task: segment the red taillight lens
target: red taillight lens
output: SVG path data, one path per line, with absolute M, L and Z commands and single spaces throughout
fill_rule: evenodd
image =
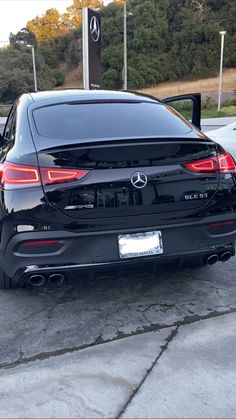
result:
M 40 180 L 39 173 L 37 168 L 25 166 L 17 165 L 9 163 L 5 163 L 1 165 L 0 164 L 1 183 L 2 185 L 9 184 L 7 185 L 32 184 L 40 184 Z
M 0 165 L 0 183 L 3 188 L 12 185 L 17 188 L 22 187 L 28 187 L 37 186 L 41 185 L 41 180 L 43 185 L 54 184 L 69 182 L 75 181 L 80 179 L 90 172 L 86 170 L 69 169 L 39 168 L 31 166 L 24 166 L 10 163 L 6 162 Z
M 225 153 L 216 157 L 206 159 L 184 164 L 184 167 L 191 171 L 197 172 L 199 173 L 214 172 L 218 171 L 227 172 L 235 170 L 236 166 L 235 165 L 234 159 L 232 157 L 229 153 Z
M 235 170 L 235 163 L 233 157 L 228 153 L 226 154 L 225 154 L 218 156 L 219 168 L 220 171 L 230 171 Z
M 67 169 L 58 169 L 44 168 L 40 168 L 41 175 L 42 177 L 42 181 L 44 185 L 74 181 L 80 179 L 90 172 L 86 171 L 88 170 Z
M 218 162 L 217 158 L 209 158 L 211 159 L 202 160 L 190 163 L 185 164 L 184 166 L 189 170 L 197 172 L 213 172 L 218 170 Z

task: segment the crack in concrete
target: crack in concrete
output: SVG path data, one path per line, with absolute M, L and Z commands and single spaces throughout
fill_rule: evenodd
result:
M 143 313 L 148 311 L 152 308 L 154 307 L 158 307 L 158 310 L 156 311 L 165 312 L 174 308 L 175 308 L 175 305 L 174 304 L 166 303 L 152 303 L 143 310 Z
M 45 337 L 47 333 L 47 331 L 51 322 L 51 319 L 53 315 L 53 312 L 58 305 L 59 304 L 58 301 L 55 301 L 53 305 L 50 307 L 49 308 L 47 311 L 46 320 L 47 318 L 46 323 L 43 329 L 44 333 Z
M 161 347 L 161 351 L 160 351 L 149 369 L 148 368 L 145 375 L 140 382 L 136 387 L 132 393 L 129 398 L 120 411 L 116 418 L 117 419 L 121 418 L 121 417 L 135 396 L 146 380 L 153 369 L 156 365 L 163 354 L 168 348 L 169 345 L 176 336 L 178 334 L 178 330 L 180 326 L 179 325 L 173 330 L 172 330 L 165 340 L 166 340 L 165 344 Z
M 171 324 L 150 324 L 150 326 L 146 326 L 141 329 L 139 329 L 132 333 L 128 334 L 121 332 L 118 333 L 117 336 L 111 339 L 103 339 L 101 332 L 97 337 L 93 343 L 86 344 L 78 346 L 68 347 L 49 351 L 40 353 L 27 357 L 21 356 L 12 362 L 4 362 L 0 364 L 0 369 L 9 369 L 17 367 L 23 364 L 27 364 L 31 362 L 50 359 L 49 358 L 76 352 L 99 345 L 116 341 L 125 338 L 139 335 L 144 334 L 150 332 L 154 332 L 171 327 L 176 327 L 183 326 L 194 323 L 198 321 L 204 320 L 229 314 L 236 313 L 236 308 L 230 308 L 224 312 L 218 312 L 214 310 L 205 315 L 198 315 L 196 314 L 188 316 L 185 316 L 183 320 L 177 321 Z

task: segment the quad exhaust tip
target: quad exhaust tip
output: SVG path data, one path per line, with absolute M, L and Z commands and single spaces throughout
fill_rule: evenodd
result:
M 27 281 L 30 286 L 37 288 L 45 286 L 46 284 L 47 283 L 54 286 L 54 287 L 58 287 L 63 285 L 65 281 L 65 279 L 64 275 L 57 273 L 53 273 L 55 274 L 51 274 L 48 278 L 45 276 L 41 274 L 34 274 L 29 277 L 28 281 Z
M 60 286 L 64 284 L 65 280 L 65 279 L 64 275 L 56 273 L 55 274 L 51 274 L 48 279 L 49 284 L 53 285 L 54 286 Z
M 225 262 L 229 260 L 232 256 L 232 252 L 231 251 L 227 251 L 223 253 L 222 253 L 220 257 L 220 261 Z
M 233 252 L 228 250 L 219 255 L 218 254 L 214 254 L 210 255 L 207 259 L 207 263 L 210 265 L 212 265 L 219 261 L 224 262 L 228 261 L 233 255 Z
M 217 254 L 213 254 L 211 255 L 207 258 L 207 262 L 209 265 L 213 265 L 214 264 L 218 261 L 219 261 L 219 256 Z
M 46 281 L 46 280 L 45 276 L 44 276 L 40 274 L 33 274 L 35 275 L 31 275 L 28 281 L 29 284 L 34 287 L 41 287 L 45 285 Z

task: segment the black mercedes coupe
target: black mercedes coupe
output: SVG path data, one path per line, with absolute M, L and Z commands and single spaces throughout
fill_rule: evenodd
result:
M 0 288 L 22 287 L 28 284 L 37 287 L 49 284 L 60 285 L 71 271 L 107 269 L 150 263 L 163 264 L 170 262 L 212 264 L 218 261 L 226 262 L 235 252 L 236 218 L 236 188 L 235 163 L 230 154 L 200 131 L 200 94 L 186 95 L 159 101 L 154 98 L 127 92 L 67 90 L 22 95 L 13 105 L 0 140 L 0 175 L 1 181 L 0 220 L 1 247 L 0 252 Z M 193 102 L 192 123 L 179 114 L 169 103 L 189 99 Z

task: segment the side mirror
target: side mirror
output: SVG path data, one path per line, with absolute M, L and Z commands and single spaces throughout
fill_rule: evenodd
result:
M 3 139 L 3 136 L 0 132 L 0 141 L 4 140 Z

